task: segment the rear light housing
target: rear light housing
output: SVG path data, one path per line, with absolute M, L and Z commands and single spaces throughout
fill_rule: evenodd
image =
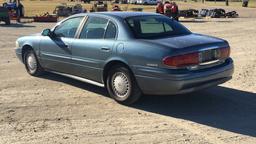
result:
M 181 55 L 173 56 L 168 56 L 164 58 L 163 59 L 162 61 L 164 65 L 172 67 L 180 68 L 182 67 L 198 65 L 204 62 L 200 61 L 200 51 L 197 52 L 191 53 Z M 223 59 L 221 60 L 228 58 L 230 55 L 230 49 L 228 46 L 227 48 L 223 48 L 217 49 L 219 54 L 216 54 L 216 59 L 214 60 Z
M 163 63 L 168 66 L 175 67 L 182 67 L 191 65 L 195 65 L 199 64 L 199 54 L 198 52 L 196 53 L 191 53 L 182 55 L 174 56 L 168 56 L 163 59 Z

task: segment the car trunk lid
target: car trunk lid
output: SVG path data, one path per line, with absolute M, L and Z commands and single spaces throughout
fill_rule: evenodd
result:
M 150 40 L 145 40 L 148 41 L 161 45 L 165 47 L 170 48 L 174 50 L 182 49 L 187 48 L 192 48 L 199 49 L 206 48 L 210 46 L 221 46 L 226 43 L 225 42 L 224 40 L 217 38 L 204 35 L 198 34 L 191 34 L 187 35 L 184 35 L 172 37 L 158 39 Z

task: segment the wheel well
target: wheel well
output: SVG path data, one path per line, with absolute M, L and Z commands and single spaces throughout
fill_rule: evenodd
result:
M 133 73 L 129 66 L 125 63 L 121 61 L 117 60 L 113 61 L 112 61 L 106 64 L 103 71 L 103 81 L 105 84 L 107 77 L 108 73 L 111 68 L 116 65 L 120 65 L 126 67 L 133 75 Z
M 28 50 L 33 50 L 33 49 L 30 45 L 26 45 L 22 47 L 22 59 L 24 63 L 24 58 L 25 52 L 30 51 Z

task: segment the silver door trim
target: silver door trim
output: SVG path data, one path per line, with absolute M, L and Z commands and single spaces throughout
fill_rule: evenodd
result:
M 95 85 L 101 87 L 105 87 L 104 84 L 91 80 L 76 76 L 68 74 L 58 72 L 54 71 L 48 71 L 52 73 L 53 73 L 67 77 L 77 80 L 87 83 Z
M 54 57 L 66 59 L 70 59 L 71 61 L 71 55 L 70 57 L 66 56 L 53 54 L 45 52 L 41 52 L 41 55 L 49 56 L 50 57 Z

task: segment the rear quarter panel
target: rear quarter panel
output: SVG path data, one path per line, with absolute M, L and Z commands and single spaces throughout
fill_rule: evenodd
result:
M 117 49 L 117 54 L 125 59 L 133 71 L 135 75 L 139 74 L 143 74 L 141 72 L 142 69 L 149 69 L 162 67 L 162 59 L 167 55 L 170 53 L 170 49 L 154 44 L 150 44 L 146 42 L 143 42 L 139 40 L 129 40 L 124 43 L 124 52 L 122 53 L 118 52 L 118 50 Z

